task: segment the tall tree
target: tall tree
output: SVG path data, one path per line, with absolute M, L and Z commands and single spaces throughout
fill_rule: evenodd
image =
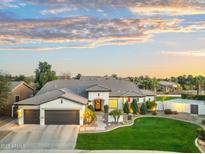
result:
M 75 79 L 79 80 L 80 79 L 82 75 L 78 73 L 74 78 Z
M 35 82 L 37 85 L 37 89 L 39 89 L 43 87 L 48 81 L 50 81 L 58 79 L 57 75 L 56 77 L 56 72 L 51 70 L 51 68 L 52 66 L 46 62 L 39 62 L 38 70 L 37 68 L 35 71 Z
M 197 95 L 200 95 L 201 93 L 201 87 L 204 85 L 205 81 L 203 76 L 197 76 L 196 75 L 195 80 L 197 91 Z
M 8 77 L 4 75 L 0 74 L 0 110 L 2 110 L 6 104 L 7 102 L 8 96 L 9 98 L 10 88 L 10 81 Z
M 155 95 L 157 94 L 157 84 L 158 82 L 156 78 L 152 78 L 151 81 L 151 89 L 155 90 L 154 91 Z
M 23 81 L 29 84 L 32 82 L 33 82 L 33 76 L 30 76 L 21 75 L 17 76 L 11 77 L 12 81 Z
M 113 74 L 110 76 L 116 79 L 118 79 L 118 75 L 117 74 Z

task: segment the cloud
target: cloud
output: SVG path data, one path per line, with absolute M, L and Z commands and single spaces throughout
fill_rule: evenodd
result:
M 41 11 L 41 14 L 45 15 L 52 14 L 58 14 L 62 13 L 69 12 L 74 9 L 64 7 L 62 8 L 56 8 L 44 10 Z
M 181 22 L 177 19 L 170 20 L 154 19 L 124 19 L 102 20 L 80 16 L 78 17 L 72 17 L 61 19 L 39 20 L 30 20 L 2 21 L 0 24 L 0 44 L 3 45 L 7 44 L 9 45 L 14 44 L 18 44 L 36 42 L 57 43 L 82 42 L 88 44 L 92 44 L 92 46 L 115 44 L 131 44 L 144 42 L 148 40 L 151 36 L 153 32 L 165 32 L 169 31 L 174 32 L 180 31 L 182 30 L 176 26 Z
M 16 7 L 22 6 L 23 7 L 28 4 L 40 6 L 44 9 L 39 12 L 45 16 L 43 18 L 33 19 L 28 19 L 12 18 L 14 15 L 0 11 L 0 46 L 8 46 L 8 49 L 2 48 L 1 50 L 10 50 L 14 49 L 19 50 L 46 50 L 68 48 L 91 48 L 104 45 L 120 45 L 142 43 L 149 41 L 152 36 L 157 33 L 174 33 L 202 31 L 205 30 L 205 21 L 191 20 L 189 23 L 176 15 L 205 14 L 205 0 L 126 0 L 126 4 L 124 0 L 42 0 L 23 0 L 22 3 L 13 3 L 19 0 L 3 0 L 4 4 L 0 4 L 4 7 L 12 7 L 12 5 L 16 5 Z M 95 9 L 102 15 L 107 16 L 110 14 L 109 10 L 125 9 L 130 11 L 135 14 L 140 15 L 140 19 L 138 16 L 132 16 L 132 18 L 122 18 L 121 16 L 118 18 L 93 18 L 86 14 L 88 16 L 77 16 L 61 18 L 55 18 L 52 16 L 78 9 L 88 9 L 90 8 Z M 166 18 L 161 18 L 163 14 L 172 15 L 172 17 Z M 50 46 L 49 44 L 55 44 L 57 47 Z M 48 19 L 45 18 L 46 15 L 50 15 Z M 156 15 L 152 17 L 146 15 Z M 34 46 L 38 43 L 38 47 Z
M 57 14 L 57 12 L 61 13 L 61 9 L 66 7 L 71 9 L 74 7 L 82 9 L 83 8 L 93 8 L 99 10 L 100 10 L 104 7 L 110 7 L 110 9 L 113 9 L 124 8 L 129 10 L 134 13 L 136 13 L 140 15 L 144 14 L 145 15 L 153 15 L 157 14 L 166 15 L 164 14 L 171 15 L 190 15 L 201 14 L 205 14 L 205 1 L 203 0 L 126 0 L 126 2 L 123 0 L 70 0 L 43 0 L 45 1 L 37 0 L 26 0 L 29 2 L 36 5 L 43 5 L 47 7 L 49 12 L 49 8 L 55 7 L 55 11 Z
M 135 5 L 128 6 L 128 7 L 132 12 L 137 13 L 143 13 L 149 15 L 157 14 L 166 15 L 164 14 L 171 15 L 175 15 L 173 16 L 180 15 L 190 15 L 201 14 L 205 14 L 205 8 L 204 10 L 205 5 L 205 1 L 201 0 L 202 1 L 196 0 L 165 0 L 167 1 L 161 0 L 153 0 L 149 1 L 142 1 L 138 3 Z
M 162 55 L 175 56 L 184 56 L 199 57 L 205 57 L 205 50 L 200 50 L 202 51 L 165 51 L 161 52 Z
M 0 9 L 11 8 L 15 8 L 22 7 L 26 6 L 26 4 L 21 2 L 19 2 L 15 0 L 1 0 L 0 5 Z
M 60 19 L 34 20 L 14 20 L 2 21 L 0 24 L 0 45 L 21 45 L 28 44 L 24 48 L 29 50 L 30 48 L 37 49 L 32 44 L 53 43 L 57 44 L 58 48 L 69 48 L 69 46 L 63 46 L 60 44 L 64 43 L 68 44 L 69 42 L 71 48 L 82 47 L 93 47 L 105 45 L 114 45 L 112 44 L 120 45 L 140 43 L 146 42 L 151 38 L 154 33 L 183 32 L 188 32 L 198 30 L 205 30 L 205 22 L 196 23 L 192 23 L 192 25 L 182 26 L 180 24 L 183 20 L 175 19 L 170 20 L 162 19 L 152 19 L 148 18 L 140 19 L 114 19 L 110 20 L 106 19 L 101 20 L 82 16 L 77 17 L 71 17 Z M 55 48 L 49 46 L 47 47 L 42 47 L 38 48 L 44 50 Z M 77 43 L 77 45 L 73 46 L 72 43 Z M 81 45 L 82 43 L 87 45 L 83 46 Z

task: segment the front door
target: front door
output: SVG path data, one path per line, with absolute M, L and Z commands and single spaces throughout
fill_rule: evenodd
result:
M 102 101 L 103 100 L 97 99 L 99 100 L 95 100 L 95 111 L 101 111 Z

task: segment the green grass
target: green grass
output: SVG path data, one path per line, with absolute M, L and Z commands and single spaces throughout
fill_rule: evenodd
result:
M 138 150 L 157 150 L 163 151 L 186 152 L 200 152 L 197 148 L 194 143 L 194 141 L 197 136 L 196 130 L 199 126 L 190 123 L 174 120 L 162 118 L 153 117 L 146 117 L 142 118 L 136 119 L 134 125 L 120 128 L 114 130 L 109 132 L 97 133 L 79 134 L 77 140 L 76 149 L 97 150 Z
M 173 99 L 181 98 L 182 97 L 177 97 L 165 96 L 164 98 L 164 102 L 165 101 Z M 157 96 L 156 99 L 156 101 L 163 101 L 163 96 Z

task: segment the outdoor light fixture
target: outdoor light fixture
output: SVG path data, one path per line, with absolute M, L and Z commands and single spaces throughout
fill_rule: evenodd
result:
M 17 113 L 18 111 L 18 118 L 21 118 L 23 114 L 23 110 L 22 109 L 18 109 Z

